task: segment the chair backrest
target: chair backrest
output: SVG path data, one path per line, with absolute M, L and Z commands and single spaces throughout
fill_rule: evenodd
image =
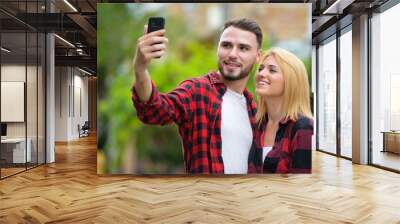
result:
M 83 124 L 82 128 L 89 128 L 89 121 L 85 121 L 84 126 Z

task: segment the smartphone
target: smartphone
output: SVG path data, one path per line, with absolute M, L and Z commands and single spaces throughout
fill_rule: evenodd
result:
M 166 20 L 162 17 L 150 17 L 148 21 L 148 32 L 146 33 L 150 33 L 159 30 L 164 29 L 165 21 Z
M 162 17 L 150 17 L 148 21 L 148 32 L 146 33 L 150 33 L 159 30 L 164 29 L 165 21 L 166 20 Z M 155 58 L 159 58 L 161 57 L 157 57 Z

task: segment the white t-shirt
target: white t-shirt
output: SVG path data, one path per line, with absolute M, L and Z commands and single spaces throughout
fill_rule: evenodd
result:
M 222 149 L 222 155 L 224 166 L 224 170 L 225 174 L 246 174 L 248 169 L 248 157 L 253 137 L 252 129 L 247 109 L 246 99 L 244 95 L 233 91 L 228 88 L 223 97 L 221 112 L 221 127 Z
M 266 156 L 268 153 L 268 152 L 272 150 L 272 146 L 267 146 L 263 147 L 263 155 L 262 159 L 263 157 L 262 162 L 264 163 Z

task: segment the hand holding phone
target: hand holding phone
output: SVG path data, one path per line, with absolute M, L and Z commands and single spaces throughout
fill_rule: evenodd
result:
M 135 88 L 141 101 L 145 102 L 149 100 L 151 95 L 152 90 L 151 83 L 150 75 L 147 69 L 149 64 L 152 59 L 159 58 L 165 54 L 166 48 L 166 44 L 169 40 L 164 36 L 165 32 L 164 28 L 165 22 L 164 18 L 158 17 L 149 18 L 147 27 L 144 25 L 144 35 L 140 37 L 137 41 L 135 56 L 133 60 L 133 66 L 136 83 L 135 84 Z
M 161 57 L 165 54 L 166 46 L 168 39 L 164 36 L 165 34 L 164 26 L 165 22 L 164 18 L 160 17 L 150 17 L 148 21 L 147 27 L 144 25 L 144 35 L 137 40 L 136 51 L 134 59 L 134 68 L 137 73 L 144 73 L 148 65 L 152 59 L 156 59 Z
M 150 17 L 148 21 L 147 32 L 148 33 L 154 32 L 158 30 L 164 29 L 165 23 L 165 19 L 162 17 Z M 159 58 L 162 56 L 158 56 L 154 58 Z M 159 44 L 161 43 L 156 43 L 152 45 Z

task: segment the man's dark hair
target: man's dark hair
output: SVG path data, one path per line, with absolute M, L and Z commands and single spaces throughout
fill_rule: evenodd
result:
M 260 26 L 253 20 L 245 18 L 241 18 L 243 19 L 239 19 L 231 20 L 225 23 L 223 31 L 224 30 L 231 26 L 247 31 L 254 33 L 256 36 L 256 37 L 259 49 L 260 48 L 262 44 L 262 40 L 263 36 Z

